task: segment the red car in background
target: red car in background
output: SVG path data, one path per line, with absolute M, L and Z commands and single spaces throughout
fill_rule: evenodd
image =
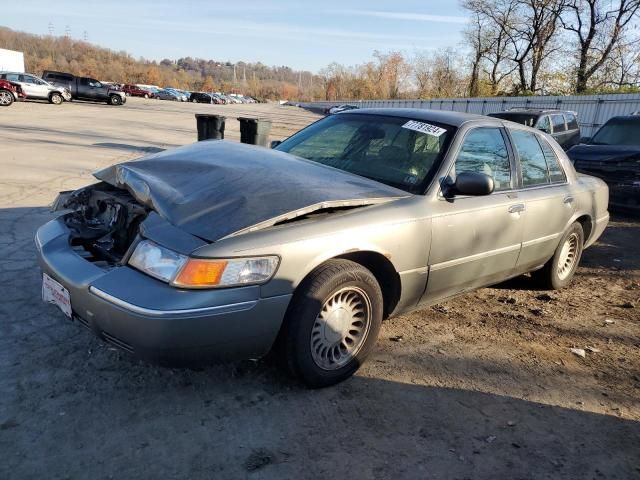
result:
M 153 98 L 153 93 L 149 91 L 134 85 L 124 84 L 121 89 L 127 96 L 135 96 L 147 98 Z
M 9 106 L 16 100 L 27 98 L 19 84 L 12 82 L 6 80 L 0 79 L 0 106 Z

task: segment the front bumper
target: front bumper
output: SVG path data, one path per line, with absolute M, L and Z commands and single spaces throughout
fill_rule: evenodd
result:
M 627 210 L 640 211 L 640 180 L 633 183 L 623 184 L 609 184 L 609 190 L 610 194 L 609 199 L 609 203 L 612 208 L 623 210 Z
M 37 231 L 35 240 L 40 264 L 43 270 L 69 290 L 74 318 L 101 338 L 118 347 L 140 357 L 152 360 L 223 359 L 257 358 L 266 354 L 274 343 L 286 311 L 291 295 L 261 298 L 259 286 L 213 290 L 195 290 L 177 289 L 126 266 L 105 270 L 79 256 L 69 244 L 69 230 L 59 218 L 44 225 Z

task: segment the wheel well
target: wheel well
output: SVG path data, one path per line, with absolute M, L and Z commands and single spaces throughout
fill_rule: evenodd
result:
M 586 243 L 590 236 L 593 226 L 591 218 L 589 215 L 584 215 L 580 217 L 575 220 L 580 223 L 582 227 L 584 235 L 584 242 Z
M 340 259 L 346 259 L 358 263 L 371 271 L 378 282 L 382 291 L 383 297 L 384 307 L 383 318 L 388 317 L 395 308 L 399 300 L 401 291 L 401 285 L 400 278 L 393 265 L 385 256 L 379 253 L 370 251 L 359 251 L 353 252 L 334 257 Z

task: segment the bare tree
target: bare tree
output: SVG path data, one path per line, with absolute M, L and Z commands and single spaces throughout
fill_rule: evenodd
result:
M 514 4 L 514 20 L 512 24 L 505 26 L 505 32 L 510 44 L 511 59 L 517 66 L 519 81 L 518 90 L 535 92 L 537 88 L 537 78 L 544 62 L 555 50 L 552 46 L 552 42 L 556 37 L 557 30 L 560 23 L 560 16 L 564 9 L 566 0 L 511 0 Z M 506 1 L 507 6 L 512 2 Z
M 474 97 L 478 96 L 480 92 L 480 74 L 482 63 L 486 55 L 493 49 L 492 38 L 488 33 L 491 28 L 491 23 L 483 13 L 483 0 L 464 0 L 462 6 L 472 12 L 472 22 L 464 32 L 464 36 L 471 48 L 471 69 L 468 88 L 469 96 Z
M 633 18 L 637 19 L 640 7 L 640 0 L 621 0 L 615 1 L 589 0 L 569 0 L 567 7 L 566 14 L 562 19 L 563 26 L 568 32 L 572 32 L 576 36 L 578 49 L 577 53 L 576 84 L 575 88 L 577 93 L 584 93 L 588 88 L 589 81 L 599 69 L 603 67 L 611 55 L 614 48 L 623 38 L 628 29 L 632 24 Z

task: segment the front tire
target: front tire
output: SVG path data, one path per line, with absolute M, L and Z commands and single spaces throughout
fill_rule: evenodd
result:
M 122 102 L 122 98 L 118 95 L 111 95 L 109 98 L 109 104 L 115 106 L 120 105 L 124 102 Z
M 53 104 L 58 105 L 62 104 L 64 101 L 64 99 L 61 94 L 54 92 L 49 97 L 49 102 Z
M 571 282 L 580 261 L 583 249 L 584 241 L 584 234 L 582 226 L 579 222 L 574 222 L 565 233 L 561 239 L 552 258 L 546 263 L 542 269 L 532 272 L 532 276 L 539 284 L 542 288 L 558 290 L 565 287 Z
M 374 275 L 360 264 L 349 260 L 329 260 L 314 270 L 297 288 L 286 315 L 282 333 L 281 344 L 290 371 L 309 387 L 318 388 L 336 384 L 352 376 L 368 356 L 378 337 L 383 315 L 383 299 L 381 289 Z
M 149 98 L 149 95 L 148 94 L 144 94 L 144 98 L 147 99 Z
M 0 89 L 0 106 L 6 107 L 12 105 L 14 102 L 14 97 L 12 92 L 8 90 Z

